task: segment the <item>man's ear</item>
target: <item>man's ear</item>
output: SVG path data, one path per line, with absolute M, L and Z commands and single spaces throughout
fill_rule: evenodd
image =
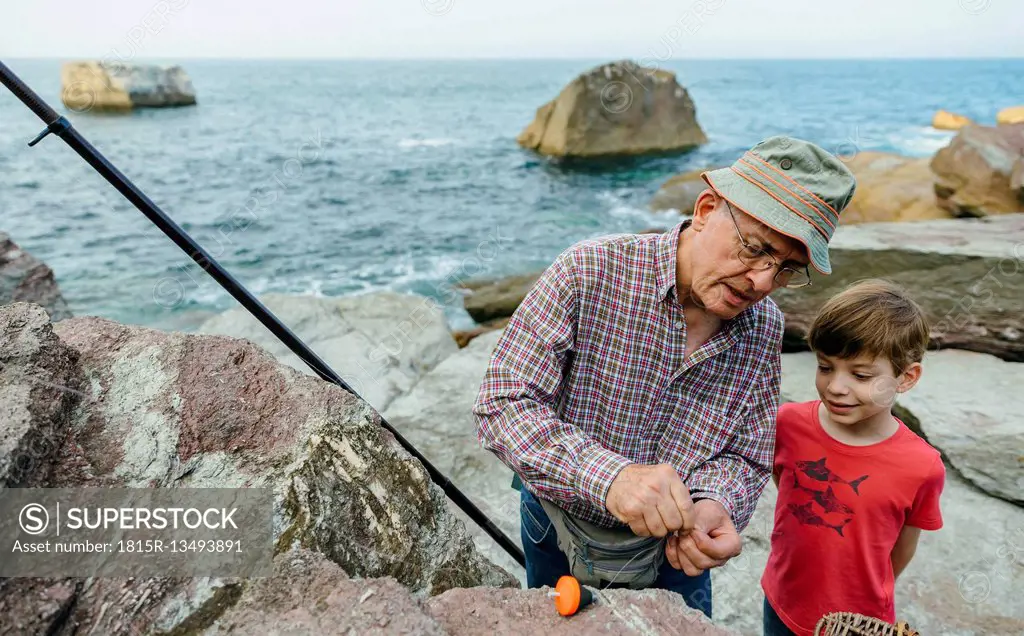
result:
M 711 188 L 706 188 L 698 197 L 694 205 L 693 215 L 691 225 L 696 231 L 700 231 L 706 226 L 711 215 L 717 207 L 718 203 L 718 197 Z
M 921 377 L 923 370 L 922 364 L 918 362 L 914 362 L 907 367 L 900 376 L 898 380 L 897 392 L 902 393 L 908 391 L 915 386 Z

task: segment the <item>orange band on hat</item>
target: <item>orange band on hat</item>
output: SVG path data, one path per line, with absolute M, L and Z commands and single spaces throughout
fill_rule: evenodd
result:
M 806 221 L 820 233 L 827 243 L 830 237 L 827 234 L 819 225 L 769 190 L 763 187 L 756 181 L 732 167 L 730 167 L 734 173 L 747 180 L 776 200 L 785 207 Z
M 769 175 L 759 170 L 756 166 L 752 164 L 743 157 L 738 160 L 746 165 L 751 169 L 764 177 L 769 182 L 777 186 L 784 191 L 790 194 L 796 199 L 800 201 L 809 207 L 816 210 L 815 206 L 811 203 L 803 199 L 801 196 L 790 190 L 784 185 L 775 180 Z M 828 226 L 834 230 L 835 228 L 831 221 L 823 215 L 819 213 L 819 215 L 825 222 Z M 747 154 L 752 154 L 748 152 Z
M 811 191 L 805 188 L 796 181 L 773 166 L 771 164 L 755 154 L 748 151 L 746 154 L 755 158 L 760 162 L 777 173 L 797 187 L 801 189 L 823 205 L 834 214 L 838 217 L 839 213 L 831 206 L 826 202 L 821 199 Z

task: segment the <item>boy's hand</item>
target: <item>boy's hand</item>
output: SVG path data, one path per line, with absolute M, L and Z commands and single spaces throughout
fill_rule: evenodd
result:
M 689 576 L 697 576 L 707 569 L 724 565 L 728 560 L 740 554 L 742 547 L 742 541 L 725 508 L 718 502 L 711 500 L 700 500 L 694 504 L 696 515 L 695 528 L 687 535 L 670 536 L 666 544 L 666 558 L 675 569 L 682 570 Z
M 695 509 L 687 487 L 672 466 L 667 464 L 653 465 L 630 464 L 620 472 L 610 487 L 606 497 L 606 506 L 609 512 L 623 523 L 627 523 L 636 535 L 663 537 L 674 531 L 688 534 L 695 524 Z

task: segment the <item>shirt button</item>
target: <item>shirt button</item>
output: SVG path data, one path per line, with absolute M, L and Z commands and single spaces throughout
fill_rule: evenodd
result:
M 676 329 L 682 329 L 683 325 L 684 324 L 680 321 L 675 321 L 673 324 Z

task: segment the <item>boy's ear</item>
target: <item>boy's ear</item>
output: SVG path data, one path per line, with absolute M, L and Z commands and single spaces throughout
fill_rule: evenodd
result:
M 914 362 L 907 367 L 900 376 L 897 388 L 897 392 L 902 393 L 908 391 L 915 386 L 921 377 L 924 368 L 920 362 Z

